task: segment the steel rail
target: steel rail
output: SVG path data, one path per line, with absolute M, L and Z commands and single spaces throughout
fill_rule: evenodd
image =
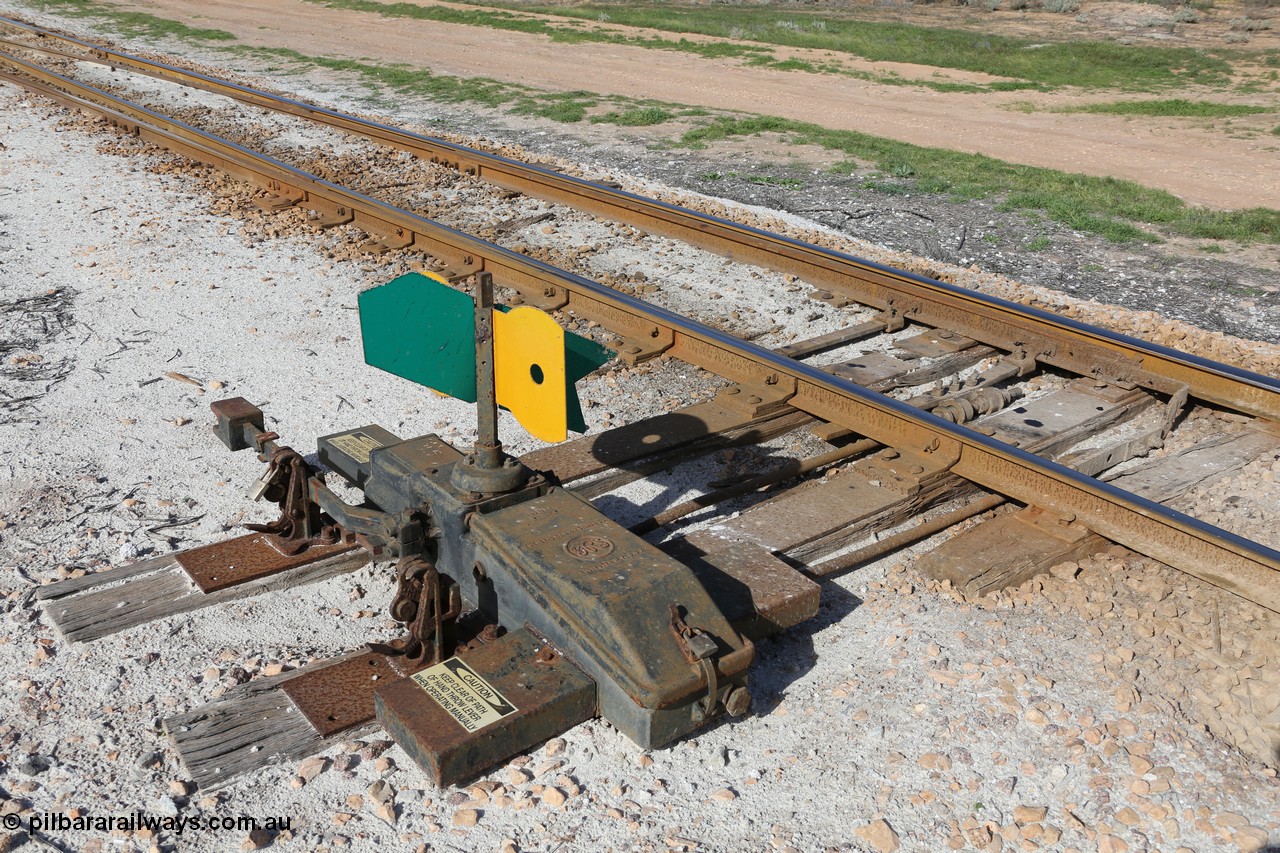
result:
M 347 131 L 475 175 L 504 188 L 589 211 L 722 254 L 735 260 L 786 272 L 864 304 L 931 326 L 948 329 L 982 342 L 1084 376 L 1138 385 L 1170 396 L 1185 386 L 1194 398 L 1260 417 L 1280 421 L 1280 379 L 1207 359 L 843 253 L 436 138 L 424 136 L 94 44 L 1 16 L 1 23 L 90 51 L 87 57 L 1 39 L 5 43 L 114 66 L 118 65 L 184 86 L 196 87 L 262 108 L 290 114 Z
M 534 294 L 562 293 L 566 308 L 623 334 L 646 328 L 669 341 L 669 354 L 730 379 L 774 387 L 794 407 L 895 448 L 932 471 L 948 471 L 1013 499 L 1073 516 L 1093 531 L 1280 613 L 1279 552 L 1149 500 L 862 387 L 857 384 L 570 273 L 332 183 L 218 137 L 2 52 L 0 59 L 16 70 L 0 77 L 115 122 L 150 141 L 274 190 L 301 193 L 303 206 L 347 209 L 361 228 L 395 228 L 409 244 L 440 257 L 465 257 L 492 274 L 501 284 Z

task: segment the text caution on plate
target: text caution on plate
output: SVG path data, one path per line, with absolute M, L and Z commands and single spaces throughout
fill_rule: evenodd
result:
M 384 446 L 380 441 L 362 432 L 356 431 L 334 437 L 330 440 L 333 447 L 346 454 L 359 463 L 365 463 L 369 462 L 371 451 Z
M 516 712 L 516 708 L 484 679 L 459 658 L 451 658 L 443 662 L 412 675 L 412 679 L 468 732 L 474 732 Z

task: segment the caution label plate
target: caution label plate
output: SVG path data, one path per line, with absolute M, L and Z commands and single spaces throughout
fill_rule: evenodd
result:
M 328 440 L 334 448 L 345 454 L 358 463 L 367 463 L 373 450 L 384 446 L 381 442 L 363 432 L 356 431 L 346 434 L 332 437 Z
M 423 690 L 468 732 L 474 732 L 515 713 L 517 708 L 461 659 L 455 657 L 417 673 L 411 677 Z

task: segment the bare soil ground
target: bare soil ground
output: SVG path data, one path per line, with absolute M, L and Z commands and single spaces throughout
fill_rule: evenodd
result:
M 1277 143 L 1266 120 L 1239 123 L 1231 135 L 1195 120 L 1016 111 L 1008 108 L 1020 100 L 1047 107 L 1080 100 L 1078 95 L 1017 92 L 951 93 L 874 83 L 845 76 L 751 67 L 736 59 L 712 59 L 682 53 L 608 44 L 557 45 L 545 36 L 332 9 L 295 0 L 214 0 L 196 5 L 177 0 L 140 0 L 120 7 L 235 34 L 242 43 L 257 46 L 288 46 L 306 53 L 353 58 L 376 56 L 380 62 L 430 68 L 435 73 L 491 78 L 556 91 L 579 90 L 770 115 L 883 136 L 917 144 L 985 154 L 1002 160 L 1094 175 L 1121 177 L 1168 190 L 1191 203 L 1220 208 L 1280 207 L 1280 183 L 1275 168 Z M 837 59 L 853 67 L 871 67 L 931 79 L 939 69 L 896 65 L 891 69 L 821 51 L 779 49 L 779 55 L 825 62 Z M 1042 15 L 1040 27 L 1055 27 L 1067 16 Z M 945 71 L 941 79 L 970 81 L 974 75 Z M 660 32 L 625 28 L 630 33 L 660 36 Z

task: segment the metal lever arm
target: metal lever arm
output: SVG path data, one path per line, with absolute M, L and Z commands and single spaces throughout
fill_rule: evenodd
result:
M 410 510 L 395 514 L 367 507 L 354 506 L 344 501 L 319 479 L 314 477 L 308 483 L 310 498 L 344 530 L 355 535 L 357 541 L 374 556 L 379 556 L 384 549 L 399 557 L 412 556 L 423 552 L 430 534 L 423 521 L 426 509 Z

